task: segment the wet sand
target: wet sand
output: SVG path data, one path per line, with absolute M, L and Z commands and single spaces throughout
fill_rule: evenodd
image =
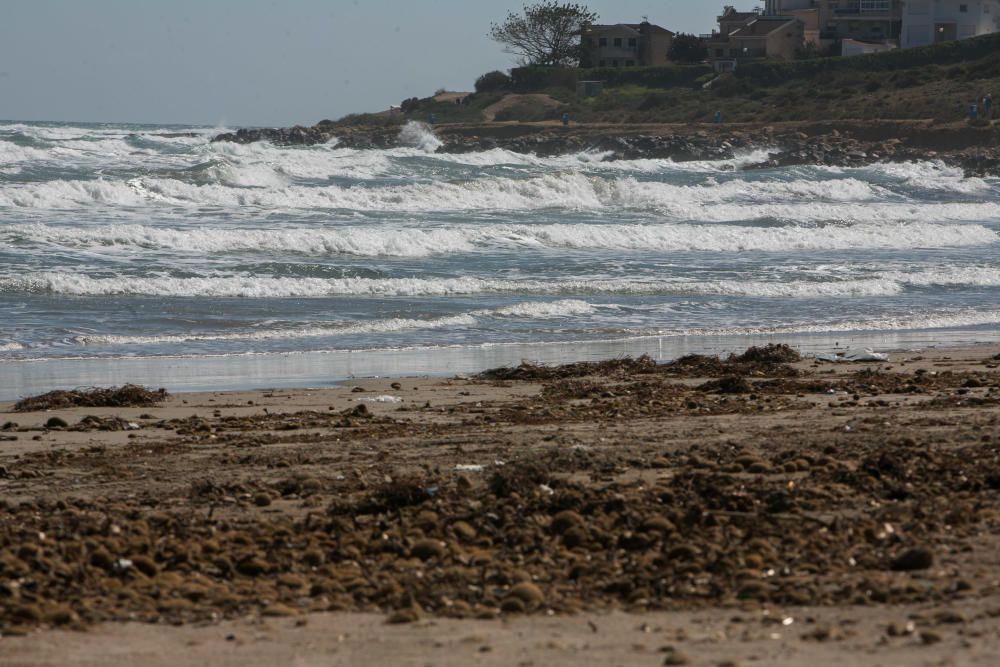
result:
M 388 664 L 604 665 L 719 664 L 992 664 L 1000 646 L 1000 395 L 999 346 L 893 354 L 889 363 L 790 363 L 772 354 L 726 363 L 703 357 L 667 364 L 631 360 L 554 368 L 528 367 L 486 378 L 374 380 L 323 389 L 178 394 L 153 407 L 71 408 L 22 413 L 1 405 L 0 455 L 0 665 Z

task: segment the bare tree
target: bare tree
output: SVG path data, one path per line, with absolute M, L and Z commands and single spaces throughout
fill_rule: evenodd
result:
M 584 5 L 558 2 L 549 0 L 524 7 L 523 14 L 509 13 L 503 23 L 491 25 L 489 36 L 494 40 L 506 46 L 505 51 L 522 56 L 523 65 L 564 66 L 577 64 L 580 56 L 579 38 L 584 27 L 597 20 L 598 15 Z

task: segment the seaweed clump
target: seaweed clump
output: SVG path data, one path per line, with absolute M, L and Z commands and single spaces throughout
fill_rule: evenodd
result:
M 653 372 L 657 367 L 656 361 L 647 354 L 636 358 L 628 357 L 597 362 L 582 362 L 553 366 L 524 362 L 516 367 L 503 367 L 485 371 L 479 376 L 483 379 L 494 381 L 540 381 L 584 377 L 594 375 L 604 376 L 619 375 L 628 375 Z
M 28 412 L 79 407 L 150 407 L 165 400 L 169 395 L 165 389 L 153 391 L 137 385 L 127 384 L 116 388 L 100 388 L 69 390 L 58 390 L 37 396 L 23 399 L 15 404 L 14 410 L 18 412 Z

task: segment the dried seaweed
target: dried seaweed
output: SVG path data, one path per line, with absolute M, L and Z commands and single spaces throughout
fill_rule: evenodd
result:
M 23 399 L 14 405 L 15 412 L 29 412 L 78 407 L 146 407 L 153 406 L 167 398 L 168 394 L 165 389 L 153 391 L 140 386 L 128 384 L 117 388 L 96 388 L 65 391 L 61 390 L 54 391 L 38 396 Z
M 656 361 L 647 355 L 636 358 L 628 357 L 598 362 L 582 362 L 553 366 L 523 362 L 517 368 L 503 367 L 484 371 L 479 378 L 494 381 L 507 381 L 511 380 L 536 381 L 562 379 L 595 375 L 607 376 L 612 375 L 628 375 L 653 372 L 657 367 Z

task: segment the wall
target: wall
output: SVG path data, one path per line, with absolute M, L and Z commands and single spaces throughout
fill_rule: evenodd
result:
M 902 43 L 904 48 L 928 45 L 934 43 L 939 34 L 936 30 L 944 24 L 955 24 L 955 35 L 957 39 L 964 39 L 1000 31 L 1000 0 L 906 0 L 904 8 Z M 968 7 L 966 12 L 959 11 L 962 5 Z
M 673 36 L 668 33 L 652 32 L 644 36 L 642 41 L 643 49 L 641 56 L 643 65 L 648 66 L 664 66 L 670 64 L 669 55 L 673 40 Z
M 796 21 L 780 28 L 767 36 L 766 43 L 767 57 L 772 59 L 789 60 L 795 59 L 798 51 L 804 43 L 804 29 L 801 22 Z
M 630 60 L 633 66 L 638 65 L 641 59 L 640 42 L 640 36 L 634 31 L 623 28 L 611 28 L 601 31 L 595 30 L 583 37 L 583 43 L 588 55 L 590 65 L 596 67 L 601 66 L 601 61 L 604 61 L 604 66 L 611 67 L 616 60 L 617 66 L 625 67 Z M 600 46 L 600 39 L 607 39 L 607 46 Z M 621 46 L 615 46 L 615 39 L 621 39 Z M 634 45 L 630 46 L 630 40 L 634 40 Z M 593 39 L 593 46 L 587 41 Z

